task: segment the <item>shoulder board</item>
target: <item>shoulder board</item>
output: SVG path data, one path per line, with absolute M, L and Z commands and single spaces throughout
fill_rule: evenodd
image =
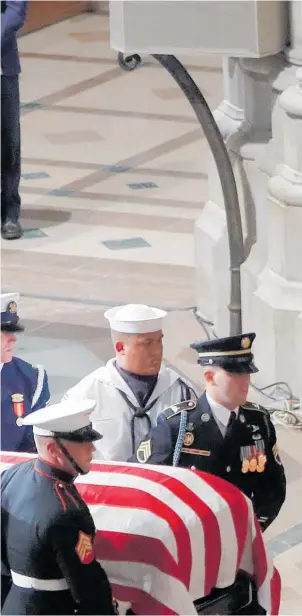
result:
M 267 415 L 269 415 L 269 411 L 264 407 L 256 403 L 253 403 L 248 401 L 240 408 L 243 408 L 245 410 L 249 410 L 261 412 Z
M 172 405 L 163 411 L 162 414 L 163 415 L 168 419 L 169 419 L 173 417 L 183 411 L 191 411 L 195 409 L 196 407 L 196 402 L 192 400 L 188 400 L 188 401 L 181 402 L 174 405 Z

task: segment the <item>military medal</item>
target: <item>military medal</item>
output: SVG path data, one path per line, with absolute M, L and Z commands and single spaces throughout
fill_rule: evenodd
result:
M 183 445 L 188 446 L 192 445 L 194 441 L 194 437 L 193 433 L 189 432 L 187 432 L 184 437 L 183 444 Z
M 241 472 L 245 474 L 248 472 L 264 472 L 267 460 L 264 443 L 263 439 L 259 439 L 255 444 L 241 447 L 241 459 L 242 463 Z
M 244 459 L 242 462 L 242 466 L 241 470 L 244 474 L 248 472 L 249 468 L 249 461 L 248 459 Z
M 265 466 L 267 459 L 266 455 L 262 453 L 258 456 L 258 459 L 257 472 L 262 472 L 265 470 Z
M 242 463 L 241 472 L 245 474 L 246 473 L 248 472 L 249 468 L 249 448 L 248 446 L 244 446 L 240 448 L 240 456 Z
M 267 457 L 265 453 L 265 444 L 263 439 L 261 437 L 255 444 L 257 452 L 258 463 L 257 464 L 257 472 L 262 472 L 265 470 L 265 466 L 267 461 Z
M 257 468 L 257 458 L 254 457 L 250 460 L 249 465 L 249 471 L 251 472 L 255 472 Z
M 24 414 L 24 398 L 23 394 L 17 393 L 16 394 L 12 394 L 11 398 L 12 400 L 14 413 L 18 418 L 23 416 Z

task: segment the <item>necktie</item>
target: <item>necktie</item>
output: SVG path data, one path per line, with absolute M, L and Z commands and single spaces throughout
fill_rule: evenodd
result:
M 231 411 L 225 435 L 225 439 L 227 439 L 231 436 L 234 425 L 234 424 L 236 421 L 236 415 L 235 411 Z

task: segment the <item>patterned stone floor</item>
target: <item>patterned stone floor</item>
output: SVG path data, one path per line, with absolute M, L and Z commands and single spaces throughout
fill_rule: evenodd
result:
M 115 52 L 109 49 L 108 16 L 86 14 L 22 38 L 20 44 L 23 72 L 21 82 L 22 117 L 22 219 L 25 230 L 24 238 L 17 242 L 2 242 L 2 289 L 19 290 L 22 295 L 21 309 L 27 328 L 17 345 L 20 356 L 34 362 L 44 363 L 49 374 L 53 400 L 58 400 L 65 390 L 112 355 L 110 336 L 103 314 L 106 307 L 128 302 L 150 303 L 169 310 L 165 332 L 165 357 L 168 362 L 187 375 L 201 388 L 200 373 L 188 345 L 193 339 L 204 337 L 204 331 L 194 317 L 195 287 L 193 229 L 207 196 L 207 149 L 204 137 L 188 104 L 169 75 L 154 61 L 144 57 L 142 66 L 132 73 L 123 72 L 117 65 Z M 283 577 L 282 614 L 302 614 L 302 550 L 301 546 L 302 464 L 301 434 L 280 428 L 278 434 L 289 482 L 287 502 L 278 519 L 267 533 L 267 542 Z M 222 93 L 221 63 L 216 57 L 185 58 L 185 63 L 213 109 L 219 103 Z

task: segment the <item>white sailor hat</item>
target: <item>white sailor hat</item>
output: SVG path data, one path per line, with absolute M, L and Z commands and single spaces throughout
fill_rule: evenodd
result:
M 123 333 L 137 334 L 146 333 L 150 333 L 162 330 L 162 321 L 167 313 L 163 310 L 139 304 L 129 304 L 126 305 L 115 307 L 106 311 L 104 315 L 109 322 L 112 330 Z
M 19 319 L 17 312 L 17 305 L 20 298 L 20 294 L 15 292 L 13 293 L 5 293 L 0 295 L 1 299 L 1 331 L 12 332 L 23 331 L 24 327 L 20 324 Z
M 85 400 L 67 400 L 38 410 L 23 417 L 18 418 L 16 422 L 19 427 L 24 426 L 33 426 L 33 430 L 34 434 L 42 436 L 52 436 L 70 441 L 79 442 L 92 442 L 103 437 L 91 427 L 90 415 L 95 407 L 95 401 L 90 399 Z

